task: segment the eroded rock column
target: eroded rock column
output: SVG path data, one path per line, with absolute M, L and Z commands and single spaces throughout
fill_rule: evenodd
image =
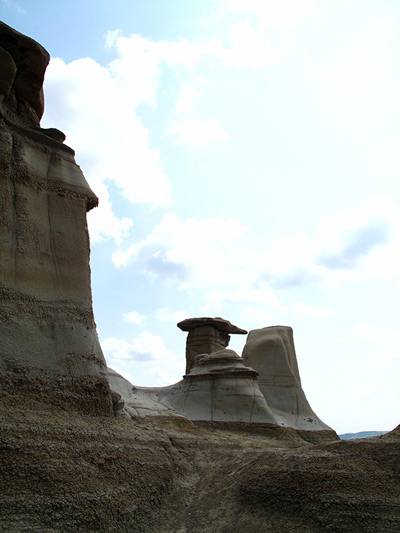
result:
M 86 219 L 86 212 L 96 206 L 98 201 L 91 190 L 74 158 L 74 151 L 63 143 L 64 135 L 57 130 L 42 130 L 39 123 L 43 112 L 43 98 L 42 83 L 50 55 L 37 43 L 0 22 L 0 184 L 0 369 L 2 394 L 13 394 L 16 390 L 37 393 L 56 402 L 70 403 L 92 411 L 111 412 L 111 400 L 104 357 L 98 341 L 92 309 L 89 258 L 89 240 Z
M 220 318 L 200 317 L 202 318 L 192 318 L 184 320 L 176 325 L 183 331 L 188 332 L 186 344 L 186 374 L 189 374 L 194 364 L 195 357 L 199 354 L 210 354 L 222 350 L 228 346 L 230 339 L 230 334 L 247 334 L 247 331 L 232 324 L 227 320 Z
M 301 430 L 331 430 L 313 411 L 302 388 L 295 349 L 292 328 L 287 326 L 271 326 L 250 331 L 242 355 L 245 364 L 252 367 L 259 373 L 258 384 L 272 412 L 290 427 Z

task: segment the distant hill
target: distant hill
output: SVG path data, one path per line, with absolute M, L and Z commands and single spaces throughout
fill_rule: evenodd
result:
M 386 433 L 388 433 L 388 431 L 360 431 L 362 432 L 354 433 L 347 433 L 339 435 L 339 436 L 342 440 L 357 439 L 368 438 L 377 436 L 382 435 Z

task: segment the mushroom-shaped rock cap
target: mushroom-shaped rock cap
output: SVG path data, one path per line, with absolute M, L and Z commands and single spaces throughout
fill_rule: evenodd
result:
M 192 318 L 186 319 L 178 323 L 177 326 L 183 331 L 190 331 L 200 327 L 211 326 L 222 332 L 230 334 L 247 334 L 247 331 L 238 327 L 234 325 L 229 321 L 218 317 L 213 318 L 209 317 L 201 317 L 199 318 Z

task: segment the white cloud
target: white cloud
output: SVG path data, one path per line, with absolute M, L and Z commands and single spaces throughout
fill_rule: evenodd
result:
M 181 88 L 179 97 L 172 111 L 174 113 L 187 113 L 193 110 L 195 100 L 205 92 L 187 83 L 183 83 Z
M 400 258 L 398 251 L 400 244 L 400 211 L 387 199 L 383 197 L 365 203 L 356 209 L 340 213 L 334 216 L 323 216 L 316 235 L 319 251 L 314 260 L 315 264 L 322 266 L 321 274 L 326 285 L 336 286 L 344 280 L 357 279 L 371 279 L 392 280 L 397 278 L 400 270 Z
M 160 45 L 133 33 L 129 38 L 122 36 L 120 32 L 112 32 L 108 34 L 107 43 L 108 47 L 115 47 L 119 56 L 110 63 L 109 68 L 113 78 L 116 82 L 121 91 L 135 107 L 139 104 L 145 102 L 155 107 L 161 67 L 161 59 L 159 49 Z
M 278 49 L 273 46 L 269 37 L 258 31 L 245 22 L 238 22 L 231 27 L 229 31 L 229 38 L 232 44 L 231 48 L 224 48 L 220 47 L 216 49 L 216 53 L 223 62 L 224 67 L 230 69 L 237 69 L 249 67 L 255 70 L 268 66 L 280 63 L 286 59 L 287 51 L 288 46 L 280 46 Z
M 137 325 L 142 325 L 146 319 L 144 315 L 134 311 L 131 312 L 125 313 L 123 316 L 124 321 L 127 322 Z
M 168 204 L 171 200 L 171 187 L 161 166 L 159 152 L 150 147 L 147 132 L 136 115 L 136 106 L 144 98 L 140 89 L 134 94 L 134 88 L 129 93 L 120 81 L 112 77 L 112 62 L 109 70 L 99 65 L 91 59 L 82 59 L 66 64 L 60 58 L 51 61 L 46 74 L 46 90 L 47 112 L 45 122 L 52 125 L 56 124 L 67 133 L 67 142 L 78 148 L 79 160 L 89 181 L 95 186 L 111 179 L 129 201 L 140 203 Z M 59 117 L 60 98 L 64 100 L 61 105 L 64 114 Z
M 161 386 L 173 383 L 184 370 L 184 358 L 178 359 L 174 353 L 167 349 L 162 338 L 158 335 L 154 335 L 147 331 L 144 331 L 130 342 L 124 339 L 120 339 L 111 337 L 106 339 L 101 343 L 108 366 L 114 369 L 122 375 L 127 377 L 134 385 L 153 386 Z
M 250 324 L 252 328 L 264 326 L 272 320 L 282 316 L 286 314 L 286 308 L 271 289 L 265 287 L 256 289 L 251 289 L 246 283 L 242 283 L 242 287 L 234 286 L 220 290 L 216 290 L 205 294 L 204 298 L 205 304 L 202 311 L 210 316 L 223 315 L 229 310 L 235 309 L 241 324 Z
M 45 83 L 46 111 L 43 121 L 43 127 L 58 127 L 66 133 L 68 143 L 77 149 L 77 158 L 94 190 L 100 197 L 100 208 L 89 217 L 92 242 L 113 238 L 118 243 L 122 242 L 132 224 L 129 218 L 115 215 L 107 190 L 107 184 L 112 180 L 124 198 L 133 203 L 144 203 L 158 205 L 170 205 L 172 201 L 172 190 L 162 165 L 159 151 L 150 145 L 148 132 L 137 114 L 138 106 L 146 104 L 156 108 L 162 73 L 167 69 L 171 70 L 180 84 L 180 93 L 171 111 L 172 115 L 167 131 L 181 144 L 195 150 L 205 150 L 218 143 L 226 143 L 230 138 L 223 125 L 215 117 L 196 114 L 195 102 L 204 92 L 187 81 L 186 73 L 203 63 L 207 69 L 252 67 L 258 69 L 284 60 L 288 42 L 273 47 L 265 30 L 272 26 L 293 27 L 293 22 L 288 23 L 287 18 L 299 22 L 304 13 L 310 11 L 311 2 L 303 2 L 301 8 L 289 2 L 289 15 L 269 2 L 267 7 L 253 2 L 248 5 L 238 2 L 229 2 L 228 8 L 237 12 L 245 10 L 253 12 L 259 19 L 256 28 L 243 21 L 236 22 L 228 30 L 228 46 L 223 46 L 219 39 L 211 39 L 206 42 L 190 42 L 182 38 L 176 41 L 155 41 L 135 34 L 125 37 L 119 30 L 108 32 L 106 46 L 117 55 L 105 68 L 89 58 L 79 59 L 68 64 L 57 58 L 52 60 L 47 70 Z
M 268 243 L 265 249 L 249 250 L 239 245 L 239 238 L 248 230 L 238 218 L 226 219 L 218 217 L 201 220 L 191 219 L 182 222 L 177 214 L 166 215 L 147 238 L 125 250 L 114 253 L 113 260 L 116 267 L 132 265 L 142 273 L 167 284 L 176 284 L 179 289 L 206 289 L 204 312 L 220 314 L 228 304 L 251 305 L 270 314 L 284 314 L 287 310 L 278 297 L 280 290 L 312 284 L 319 284 L 326 287 L 335 287 L 349 280 L 398 278 L 400 269 L 400 212 L 386 199 L 377 199 L 351 211 L 339 213 L 334 216 L 324 215 L 318 228 L 311 236 L 301 232 L 280 236 Z M 294 301 L 291 306 L 295 314 L 300 318 L 331 317 L 330 310 Z
M 367 18 L 354 26 L 354 31 L 346 34 L 345 38 L 333 47 L 328 57 L 325 53 L 320 60 L 308 63 L 308 71 L 311 75 L 309 86 L 313 94 L 313 99 L 319 115 L 330 128 L 334 128 L 339 132 L 341 139 L 355 145 L 359 144 L 364 154 L 369 158 L 369 151 L 374 152 L 383 132 L 388 131 L 389 125 L 399 111 L 396 67 L 397 59 L 394 54 L 393 42 L 397 31 L 392 18 L 387 12 L 375 10 L 375 17 Z
M 354 327 L 351 333 L 354 337 L 360 340 L 380 343 L 389 341 L 397 341 L 397 344 L 399 344 L 398 334 L 395 332 L 387 328 L 378 327 L 373 324 L 368 322 L 369 323 L 364 323 L 358 324 Z
M 315 13 L 317 4 L 315 0 L 281 0 L 277 2 L 274 0 L 223 0 L 228 10 L 234 13 L 248 13 L 256 16 L 261 27 L 265 29 L 267 28 L 278 27 L 285 29 L 295 29 L 302 23 L 305 18 Z
M 218 53 L 227 68 L 242 68 L 247 66 L 254 69 L 260 69 L 270 65 L 281 63 L 287 58 L 288 53 L 293 47 L 296 41 L 296 31 L 306 19 L 316 14 L 316 0 L 282 0 L 278 2 L 274 0 L 224 0 L 225 7 L 230 12 L 240 15 L 241 19 L 229 28 L 229 38 L 232 44 L 231 48 L 219 48 Z
M 391 180 L 400 178 L 400 137 L 394 138 L 388 137 L 378 142 L 376 142 L 367 157 L 368 167 L 372 176 L 376 176 L 389 177 Z
M 270 324 L 274 317 L 273 313 L 254 307 L 245 307 L 238 315 L 240 321 L 240 325 L 245 324 L 250 324 L 252 329 L 264 327 Z
M 210 148 L 211 144 L 215 142 L 222 143 L 226 143 L 229 139 L 229 137 L 222 126 L 215 118 L 203 119 L 184 117 L 179 120 L 172 120 L 168 129 L 168 132 L 176 135 L 178 144 L 185 144 L 196 150 L 202 150 Z
M 320 307 L 313 305 L 299 302 L 291 301 L 291 307 L 294 312 L 297 319 L 300 320 L 311 320 L 320 319 L 333 318 L 334 314 L 332 310 L 324 307 Z
M 236 216 L 227 220 L 222 217 L 214 217 L 202 220 L 190 218 L 182 222 L 177 214 L 171 214 L 165 216 L 161 222 L 147 238 L 123 251 L 113 253 L 113 263 L 118 267 L 133 265 L 143 273 L 166 282 L 177 282 L 181 288 L 196 287 L 207 287 L 211 284 L 230 285 L 234 280 L 240 278 L 240 272 L 237 272 L 237 264 L 232 264 L 233 269 L 229 267 L 229 259 L 233 241 L 247 230 Z
M 96 195 L 99 197 L 99 207 L 88 212 L 87 216 L 91 245 L 109 239 L 113 239 L 119 245 L 128 235 L 133 224 L 132 220 L 126 217 L 118 218 L 113 212 L 108 190 L 104 183 L 97 182 L 95 188 Z
M 166 361 L 175 360 L 175 355 L 164 346 L 164 342 L 161 336 L 152 334 L 146 330 L 142 332 L 129 343 L 124 339 L 119 339 L 111 337 L 104 340 L 101 344 L 107 358 L 111 360 L 124 360 L 147 361 Z
M 163 322 L 170 322 L 177 323 L 189 317 L 189 314 L 185 311 L 182 310 L 170 311 L 166 308 L 161 308 L 163 309 L 157 309 L 155 313 L 156 319 Z
M 140 84 L 133 83 L 133 79 L 125 79 L 120 71 L 122 58 L 117 58 L 108 68 L 102 67 L 90 58 L 77 60 L 67 64 L 56 58 L 51 61 L 46 73 L 45 91 L 46 103 L 46 111 L 42 123 L 43 127 L 57 127 L 67 134 L 67 143 L 77 149 L 77 161 L 82 167 L 87 179 L 100 198 L 99 208 L 90 214 L 89 221 L 92 243 L 112 237 L 118 244 L 123 240 L 132 224 L 131 220 L 125 217 L 119 218 L 113 212 L 107 189 L 107 181 L 113 181 L 123 196 L 133 203 L 148 203 L 158 205 L 168 205 L 171 201 L 172 193 L 170 184 L 161 165 L 159 152 L 150 146 L 147 130 L 143 126 L 136 114 L 136 107 L 143 102 L 151 103 L 152 99 L 150 86 L 156 84 L 154 72 L 145 70 Z M 124 62 L 126 72 L 130 72 L 128 61 L 132 56 L 128 55 Z M 141 42 L 136 47 L 138 52 L 146 55 Z

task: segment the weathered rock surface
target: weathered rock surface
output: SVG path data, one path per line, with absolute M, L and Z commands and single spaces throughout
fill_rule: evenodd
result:
M 271 412 L 257 384 L 257 372 L 245 366 L 242 359 L 232 350 L 225 349 L 211 354 L 205 354 L 197 356 L 195 363 L 189 374 L 185 375 L 183 380 L 169 387 L 162 388 L 158 395 L 159 401 L 179 414 L 192 420 L 207 421 L 259 423 L 278 425 L 278 421 Z
M 175 532 L 196 533 L 324 532 L 343 533 L 383 533 L 400 531 L 400 434 L 395 432 L 379 438 L 316 444 L 307 443 L 299 432 L 286 428 L 261 428 L 256 425 L 187 423 L 165 417 L 131 420 L 121 417 L 90 416 L 71 409 L 49 411 L 48 406 L 33 396 L 31 405 L 0 402 L 0 530 L 6 533 L 35 532 L 86 532 L 159 533 Z
M 50 57 L 48 53 L 40 44 L 16 31 L 0 21 L 0 56 L 1 72 L 0 95 L 3 111 L 13 122 L 33 127 L 39 127 L 39 122 L 44 112 L 43 83 L 44 76 Z
M 259 373 L 258 380 L 259 387 L 265 398 L 268 405 L 275 416 L 282 420 L 290 427 L 302 430 L 330 430 L 329 426 L 322 422 L 312 410 L 302 389 L 295 351 L 292 328 L 285 326 L 273 326 L 250 331 L 243 352 L 243 359 L 246 365 L 253 367 Z
M 137 418 L 156 417 L 160 416 L 167 417 L 180 417 L 173 410 L 160 402 L 159 398 L 159 394 L 162 388 L 158 387 L 139 387 L 135 386 L 114 370 L 108 367 L 108 371 L 109 381 L 111 389 L 119 393 L 124 403 L 124 411 L 133 418 Z
M 191 318 L 180 321 L 177 325 L 182 331 L 189 332 L 186 343 L 186 374 L 189 374 L 194 364 L 195 359 L 197 355 L 206 353 L 210 354 L 222 350 L 228 346 L 230 339 L 230 334 L 247 334 L 247 331 L 232 324 L 227 320 L 218 317 L 214 318 L 208 317 L 201 317 L 199 318 Z
M 0 381 L 5 391 L 35 389 L 41 395 L 44 391 L 57 402 L 75 401 L 88 409 L 111 410 L 111 404 L 105 362 L 97 337 L 92 308 L 89 260 L 89 240 L 86 221 L 86 212 L 97 204 L 97 199 L 74 160 L 74 151 L 40 130 L 39 120 L 43 111 L 42 82 L 49 56 L 43 47 L 1 23 L 0 28 L 0 69 L 2 80 L 0 106 L 0 255 L 2 259 L 0 266 Z

